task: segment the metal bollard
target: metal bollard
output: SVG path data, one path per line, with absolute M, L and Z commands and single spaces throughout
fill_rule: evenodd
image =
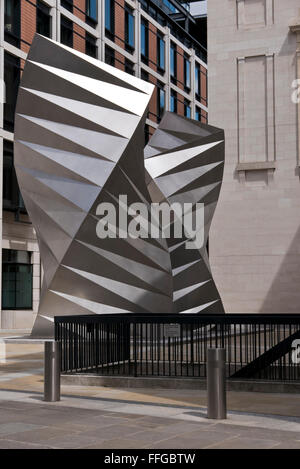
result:
M 61 357 L 60 344 L 58 341 L 46 341 L 44 351 L 44 401 L 51 402 L 60 401 L 60 361 Z
M 226 385 L 225 366 L 226 350 L 222 348 L 207 348 L 207 391 L 208 411 L 207 415 L 208 419 L 227 419 L 226 396 Z

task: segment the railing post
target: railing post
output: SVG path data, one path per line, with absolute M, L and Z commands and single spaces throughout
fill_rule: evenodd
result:
M 46 341 L 44 351 L 44 401 L 51 402 L 60 401 L 60 364 L 61 358 L 60 341 Z
M 208 419 L 227 419 L 226 398 L 226 387 L 225 364 L 226 350 L 223 348 L 207 348 L 207 403 L 208 411 L 207 415 Z

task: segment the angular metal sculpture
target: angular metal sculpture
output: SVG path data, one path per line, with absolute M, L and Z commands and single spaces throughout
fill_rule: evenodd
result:
M 159 126 L 145 149 L 145 164 L 148 188 L 153 202 L 173 204 L 178 203 L 182 206 L 189 203 L 195 212 L 196 204 L 204 204 L 204 228 L 203 244 L 200 249 L 187 250 L 186 246 L 192 238 L 187 232 L 182 239 L 166 237 L 168 244 L 172 268 L 173 282 L 173 312 L 185 314 L 210 313 L 224 313 L 222 302 L 211 274 L 207 251 L 209 231 L 213 216 L 219 196 L 222 181 L 224 165 L 224 132 L 220 129 L 181 117 L 173 113 L 166 113 Z
M 220 299 L 210 274 L 205 250 L 197 251 L 176 250 L 176 257 L 172 253 L 172 240 L 165 241 L 161 232 L 158 239 L 121 237 L 118 224 L 109 228 L 116 233 L 116 237 L 99 238 L 95 232 L 101 216 L 96 213 L 100 203 L 114 204 L 118 221 L 127 208 L 119 205 L 119 194 L 127 195 L 128 205 L 138 202 L 144 203 L 150 212 L 151 197 L 147 189 L 143 154 L 144 130 L 148 104 L 153 91 L 152 85 L 99 61 L 36 34 L 23 73 L 17 104 L 15 126 L 15 167 L 24 202 L 36 231 L 40 249 L 44 274 L 39 311 L 33 330 L 33 336 L 47 337 L 53 335 L 53 318 L 57 315 L 120 313 L 159 313 L 186 312 L 200 305 L 199 311 L 208 312 L 223 311 Z M 181 152 L 184 146 L 192 157 L 181 160 L 185 170 L 181 187 L 189 191 L 193 200 L 202 200 L 209 204 L 206 231 L 206 237 L 219 191 L 223 166 L 224 152 L 223 143 L 211 144 L 222 139 L 221 131 L 167 114 L 146 151 L 151 153 Z M 170 191 L 165 191 L 161 175 L 152 169 L 155 156 L 145 160 L 148 172 L 153 175 L 153 185 L 160 188 L 169 202 L 175 195 L 170 177 Z M 196 166 L 197 177 L 191 180 L 187 170 Z M 179 162 L 164 171 L 168 179 Z M 191 262 L 201 264 L 201 269 L 190 266 Z M 185 274 L 179 275 L 179 269 L 186 270 L 188 281 Z M 204 148 L 194 151 L 194 143 Z M 204 281 L 210 286 L 203 289 Z M 175 290 L 173 302 L 173 280 Z

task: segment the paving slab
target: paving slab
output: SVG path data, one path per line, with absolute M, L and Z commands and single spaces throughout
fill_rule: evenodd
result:
M 300 396 L 295 394 L 272 394 L 241 392 L 228 392 L 228 419 L 223 421 L 207 420 L 207 407 L 206 392 L 202 390 L 168 389 L 119 389 L 106 387 L 62 386 L 61 402 L 49 403 L 43 401 L 43 348 L 41 344 L 6 344 L 6 362 L 0 364 L 0 448 L 85 448 L 128 449 L 133 448 L 168 449 L 227 448 L 300 448 Z

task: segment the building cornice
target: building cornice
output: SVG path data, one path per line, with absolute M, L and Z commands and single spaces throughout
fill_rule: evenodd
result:
M 296 33 L 300 33 L 300 18 L 299 18 L 295 20 L 290 24 L 290 26 L 289 27 L 291 32 Z

